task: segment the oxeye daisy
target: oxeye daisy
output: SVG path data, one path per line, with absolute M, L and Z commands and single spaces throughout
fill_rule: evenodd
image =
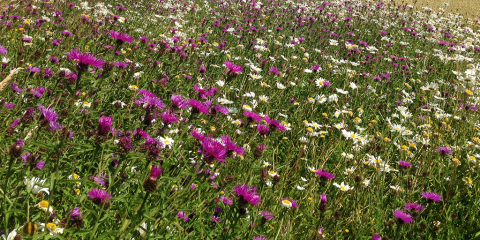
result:
M 53 210 L 48 201 L 42 200 L 44 201 L 40 201 L 36 206 L 38 208 L 42 210 L 43 211 L 47 212 L 51 214 L 53 211 Z

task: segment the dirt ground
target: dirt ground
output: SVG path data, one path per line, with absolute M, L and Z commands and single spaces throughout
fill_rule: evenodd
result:
M 395 0 L 395 3 L 403 5 L 402 2 L 405 4 L 414 5 L 416 10 L 421 10 L 422 7 L 426 6 L 431 8 L 435 11 L 438 11 L 439 8 L 443 8 L 446 12 L 459 13 L 466 17 L 471 18 L 475 20 L 480 20 L 480 0 Z

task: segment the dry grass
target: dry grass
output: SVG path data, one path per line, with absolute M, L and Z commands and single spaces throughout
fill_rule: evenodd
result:
M 421 10 L 422 7 L 426 6 L 431 8 L 435 11 L 438 11 L 439 8 L 443 8 L 446 12 L 457 13 L 462 14 L 465 18 L 480 19 L 480 0 L 394 0 L 398 4 L 402 4 L 402 2 L 405 4 L 414 5 L 416 10 Z M 449 4 L 449 6 L 445 6 L 445 2 Z

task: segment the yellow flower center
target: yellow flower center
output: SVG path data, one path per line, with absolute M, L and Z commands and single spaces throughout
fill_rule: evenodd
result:
M 347 189 L 343 186 L 341 186 L 341 189 L 344 191 Z
M 56 231 L 54 230 L 58 227 L 53 223 L 47 223 L 46 228 L 51 229 L 49 230 Z
M 89 102 L 84 102 L 83 105 L 89 105 Z
M 48 208 L 49 206 L 49 202 L 44 200 L 40 202 L 39 205 L 41 208 Z
M 284 204 L 290 205 L 292 203 L 288 200 L 286 199 L 282 201 Z
M 356 135 L 355 134 L 351 134 L 350 137 L 352 138 L 356 138 Z
M 79 176 L 77 174 L 73 174 L 72 177 L 75 179 L 79 179 Z
M 404 150 L 408 149 L 409 148 L 405 145 L 403 145 L 400 147 Z

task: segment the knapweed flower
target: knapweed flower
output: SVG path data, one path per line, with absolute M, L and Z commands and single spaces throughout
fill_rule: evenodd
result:
M 405 203 L 405 209 L 409 211 L 415 210 L 420 211 L 421 211 L 425 208 L 422 205 L 414 203 Z
M 268 240 L 268 238 L 261 236 L 256 236 L 252 239 L 255 240 Z
M 172 108 L 177 109 L 182 108 L 186 108 L 187 106 L 187 100 L 186 100 L 180 95 L 174 95 L 174 93 L 171 97 Z
M 113 30 L 109 33 L 111 37 L 112 37 L 117 40 L 116 41 L 117 45 L 119 46 L 123 45 L 124 42 L 127 42 L 132 43 L 133 41 L 133 37 L 128 35 L 129 34 L 118 32 Z
M 235 77 L 239 75 L 242 71 L 242 66 L 240 65 L 236 65 L 229 61 L 227 61 L 222 64 L 229 69 L 224 72 L 230 77 Z
M 75 60 L 77 63 L 77 69 L 79 72 L 83 72 L 87 71 L 90 65 L 98 68 L 103 69 L 102 66 L 105 62 L 103 60 L 95 58 L 93 54 L 87 53 L 82 53 L 77 50 L 78 49 L 73 49 L 67 54 L 67 58 Z
M 143 184 L 144 190 L 147 192 L 153 192 L 156 190 L 157 186 L 158 179 L 157 178 L 163 171 L 163 169 L 159 166 L 152 166 L 151 171 L 149 178 L 146 179 Z
M 191 113 L 194 114 L 199 113 L 203 113 L 207 115 L 209 115 L 209 108 L 203 103 L 199 101 L 194 99 L 191 99 L 187 101 L 187 104 L 191 106 L 192 108 L 192 109 Z
M 0 54 L 6 55 L 8 52 L 8 50 L 4 47 L 1 45 L 0 46 Z
M 94 188 L 88 192 L 87 196 L 91 199 L 92 199 L 93 203 L 97 205 L 100 205 L 112 198 L 111 194 L 104 190 L 96 188 Z M 106 202 L 105 204 L 107 204 Z
M 263 216 L 262 221 L 262 222 L 267 220 L 274 219 L 275 217 L 272 212 L 266 211 L 264 211 L 259 214 L 262 216 Z
M 179 211 L 177 214 L 177 217 L 184 220 L 186 223 L 189 219 L 189 216 L 185 213 L 183 211 Z
M 239 203 L 241 206 L 245 206 L 246 204 L 250 203 L 253 205 L 258 205 L 262 202 L 261 201 L 259 194 L 255 191 L 258 189 L 254 186 L 251 186 L 244 184 L 240 185 L 238 185 L 233 189 L 237 197 L 238 197 Z
M 244 115 L 247 117 L 247 121 L 250 122 L 254 122 L 252 121 L 258 122 L 262 121 L 262 117 L 256 113 L 254 112 L 248 111 L 244 111 L 243 114 Z
M 49 127 L 49 131 L 50 130 L 54 131 L 58 129 L 59 125 L 57 122 L 58 116 L 58 114 L 51 108 L 46 108 L 38 104 L 38 109 L 41 114 L 42 114 L 39 120 L 39 125 L 43 127 L 46 127 L 48 123 Z
M 323 170 L 316 170 L 315 173 L 317 175 L 321 178 L 319 179 L 325 180 L 329 179 L 333 179 L 336 177 L 333 174 Z
M 411 167 L 412 165 L 411 163 L 404 161 L 398 161 L 398 165 L 399 164 L 401 168 L 406 169 Z
M 425 198 L 430 201 L 440 202 L 442 200 L 442 196 L 440 194 L 433 192 L 423 192 L 422 195 L 423 198 Z
M 98 135 L 104 136 L 109 135 L 107 134 L 113 130 L 112 125 L 112 116 L 106 117 L 108 116 L 101 116 L 99 120 L 98 133 Z
M 205 137 L 201 142 L 203 149 L 199 149 L 198 151 L 204 155 L 204 158 L 207 163 L 210 164 L 216 159 L 218 161 L 223 165 L 225 164 L 224 161 L 227 157 L 227 149 L 220 143 L 212 139 Z
M 297 202 L 295 200 L 286 198 L 282 198 L 280 199 L 281 201 L 282 207 L 289 209 L 290 208 L 294 208 L 294 209 L 298 207 Z
M 21 157 L 22 154 L 24 150 L 23 140 L 21 139 L 20 139 L 17 141 L 9 147 L 9 154 L 12 158 L 16 158 Z
M 394 217 L 398 220 L 400 224 L 407 223 L 409 223 L 413 221 L 413 217 L 410 215 L 401 210 L 395 210 L 394 213 Z
M 281 131 L 286 131 L 285 126 L 284 126 L 278 121 L 267 116 L 265 116 L 265 120 L 269 125 L 270 132 L 271 131 L 275 131 L 277 129 Z
M 233 153 L 234 152 L 238 154 L 239 155 L 243 155 L 245 151 L 243 148 L 237 146 L 236 143 L 231 140 L 230 137 L 223 135 L 225 136 L 221 136 L 222 141 L 225 145 L 225 147 L 227 150 L 227 156 L 231 157 Z
M 443 157 L 444 156 L 446 156 L 452 154 L 452 150 L 449 148 L 445 146 L 441 146 L 443 147 L 437 147 L 435 150 L 439 155 Z
M 160 98 L 156 97 L 155 94 L 152 93 L 146 90 L 142 90 L 144 89 L 138 91 L 140 95 L 141 93 L 142 97 L 134 102 L 138 105 L 143 104 L 143 108 L 144 108 L 150 111 L 154 108 L 160 109 L 164 109 L 165 107 L 165 105 Z
M 226 197 L 222 196 L 221 195 L 220 199 L 223 203 L 227 205 L 231 205 L 233 204 L 233 200 L 230 199 Z

